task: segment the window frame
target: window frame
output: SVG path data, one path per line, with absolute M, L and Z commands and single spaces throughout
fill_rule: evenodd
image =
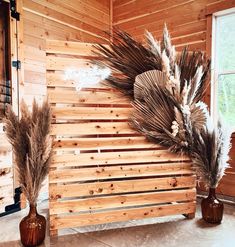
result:
M 211 89 L 210 98 L 211 114 L 214 121 L 218 120 L 219 111 L 217 101 L 218 103 L 218 96 L 217 98 L 218 92 L 218 80 L 219 76 L 224 75 L 234 74 L 235 76 L 235 69 L 231 71 L 227 70 L 228 71 L 224 70 L 219 71 L 218 64 L 216 44 L 217 29 L 216 28 L 218 17 L 225 16 L 233 14 L 235 14 L 235 7 L 231 8 L 219 11 L 212 14 L 212 22 L 211 43 Z M 233 132 L 235 132 L 235 124 L 231 127 Z

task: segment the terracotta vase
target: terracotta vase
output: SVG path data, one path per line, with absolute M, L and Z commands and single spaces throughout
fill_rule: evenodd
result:
M 216 188 L 210 188 L 208 197 L 203 199 L 201 203 L 201 208 L 202 216 L 205 221 L 209 223 L 216 224 L 220 224 L 222 220 L 223 216 L 223 211 L 224 207 L 223 203 L 216 198 L 215 189 Z
M 21 239 L 23 246 L 28 247 L 32 247 L 40 245 L 44 240 L 45 239 L 46 227 L 46 220 L 44 216 L 38 214 L 37 211 L 37 206 L 35 205 L 30 205 L 30 210 L 28 215 L 22 219 L 19 226 Z

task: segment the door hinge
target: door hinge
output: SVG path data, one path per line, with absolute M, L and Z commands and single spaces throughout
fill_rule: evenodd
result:
M 21 69 L 21 61 L 17 60 L 16 61 L 12 61 L 12 66 L 16 68 L 17 70 Z
M 16 5 L 16 0 L 10 0 L 10 5 L 11 17 L 17 20 L 18 22 L 20 19 L 20 14 L 21 13 L 17 12 Z

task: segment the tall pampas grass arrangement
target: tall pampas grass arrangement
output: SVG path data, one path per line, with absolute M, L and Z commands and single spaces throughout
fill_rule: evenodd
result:
M 216 194 L 216 189 L 221 179 L 224 175 L 225 169 L 229 167 L 228 160 L 229 162 L 229 156 L 228 154 L 231 147 L 231 132 L 228 127 L 227 129 L 224 125 L 220 120 L 215 124 L 213 124 L 209 116 L 207 123 L 201 131 L 195 130 L 193 132 L 193 143 L 191 153 L 192 160 L 194 165 L 201 180 L 209 192 L 208 198 L 203 198 L 201 202 L 201 207 L 202 217 L 206 222 L 216 224 L 220 224 L 223 218 L 223 211 L 224 207 L 221 201 L 217 199 Z
M 30 210 L 28 215 L 22 219 L 19 226 L 21 239 L 23 246 L 37 246 L 44 242 L 46 230 L 46 221 L 45 217 L 37 213 L 37 199 L 43 182 L 49 171 L 49 167 L 52 151 L 52 140 L 50 136 L 51 110 L 48 101 L 45 101 L 40 107 L 34 99 L 32 107 L 32 112 L 30 112 L 27 106 L 23 101 L 21 104 L 21 115 L 19 119 L 10 106 L 7 109 L 5 123 L 5 127 L 6 135 L 12 145 L 17 169 L 19 182 L 23 192 L 28 200 L 30 206 Z
M 44 180 L 48 173 L 51 156 L 51 147 L 52 141 L 49 132 L 50 132 L 51 114 L 49 103 L 46 101 L 40 106 L 34 101 L 32 107 L 32 112 L 29 111 L 27 106 L 22 100 L 21 107 L 21 115 L 20 120 L 9 105 L 7 108 L 5 123 L 5 129 L 6 135 L 10 143 L 12 144 L 19 181 L 22 190 L 30 204 L 35 205 L 37 200 L 40 189 Z
M 202 128 L 200 132 L 196 129 L 194 129 L 193 134 L 193 143 L 191 151 L 191 155 L 194 165 L 201 180 L 207 188 L 216 188 L 224 174 L 225 170 L 229 167 L 229 156 L 228 154 L 231 148 L 231 130 L 227 127 L 225 127 L 224 123 L 220 120 L 215 124 L 213 124 L 211 119 L 212 118 L 208 117 L 207 122 L 203 129 Z

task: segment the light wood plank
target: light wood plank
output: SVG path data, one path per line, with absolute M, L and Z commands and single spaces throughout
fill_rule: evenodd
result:
M 127 207 L 134 206 L 141 206 L 153 204 L 173 202 L 182 201 L 190 201 L 195 200 L 196 196 L 196 189 L 189 189 L 185 190 L 166 191 L 158 192 L 153 192 L 133 194 L 126 195 L 106 196 L 91 198 L 77 200 L 65 201 L 50 201 L 50 214 L 54 214 L 71 213 L 90 210 L 99 210 L 106 209 Z
M 86 56 L 84 57 L 90 56 L 96 58 L 98 56 L 93 53 L 94 48 L 92 43 L 74 42 L 70 42 L 54 40 L 47 40 L 46 47 L 46 52 L 48 53 L 69 55 Z M 107 44 L 106 47 L 108 48 Z
M 88 168 L 70 169 L 66 169 L 54 170 L 50 172 L 50 183 L 76 182 L 90 180 L 107 179 L 111 179 L 137 177 L 158 176 L 180 175 L 184 175 L 193 174 L 194 172 L 192 168 L 190 163 L 172 163 L 168 164 L 155 164 L 133 165 L 127 165 L 129 166 L 124 165 L 120 166 L 104 167 Z
M 123 108 L 93 107 L 69 107 L 71 108 L 65 107 L 61 108 L 57 107 L 53 107 L 52 110 L 52 114 L 53 118 L 57 119 L 64 119 L 71 120 L 71 119 L 82 120 L 127 120 L 130 116 L 132 108 Z
M 67 135 L 77 135 L 75 136 L 83 135 L 87 135 L 108 134 L 138 134 L 137 132 L 130 128 L 128 123 L 126 122 L 93 122 L 89 123 L 85 123 L 57 124 L 53 124 L 52 127 L 51 131 L 51 135 L 58 135 L 62 136 Z
M 140 219 L 156 217 L 179 214 L 186 214 L 195 212 L 196 203 L 192 202 L 187 203 L 180 203 L 172 205 L 168 205 L 152 206 L 140 208 L 121 210 L 112 211 L 106 212 L 88 214 L 72 215 L 70 216 L 52 217 L 51 223 L 50 225 L 51 229 L 60 229 L 68 227 L 72 227 L 99 224 L 115 222 Z
M 48 90 L 48 96 L 50 103 L 73 104 L 122 104 L 126 105 L 130 103 L 130 101 L 119 92 L 115 92 L 105 91 L 100 92 L 95 90 L 89 91 L 81 91 L 69 90 L 57 89 L 55 90 Z
M 55 139 L 53 145 L 53 150 L 57 151 L 58 150 L 66 151 L 67 150 L 93 150 L 122 149 L 126 149 L 147 148 L 160 148 L 161 146 L 157 144 L 147 141 L 144 136 L 140 136 L 136 137 L 117 137 L 95 138 L 65 138 Z
M 80 69 L 88 68 L 92 67 L 92 65 L 89 61 L 85 61 L 84 59 L 73 58 L 63 57 L 47 56 L 46 62 L 46 66 L 47 70 L 64 70 L 73 68 Z
M 187 176 L 177 177 L 173 176 L 175 177 L 170 177 L 150 179 L 140 179 L 119 181 L 99 182 L 90 183 L 72 184 L 60 185 L 54 184 L 50 186 L 50 199 L 57 199 L 69 197 L 85 196 L 89 196 L 121 193 L 148 191 L 166 190 L 184 188 L 191 188 L 195 187 L 196 180 L 196 176 Z
M 71 154 L 55 155 L 52 158 L 52 162 L 51 167 L 82 166 L 103 165 L 118 164 L 141 163 L 160 162 L 189 161 L 188 156 L 178 155 L 171 153 L 167 150 L 152 150 L 150 151 L 140 151 L 120 152 L 116 152 L 94 153 L 84 153 L 76 155 Z

